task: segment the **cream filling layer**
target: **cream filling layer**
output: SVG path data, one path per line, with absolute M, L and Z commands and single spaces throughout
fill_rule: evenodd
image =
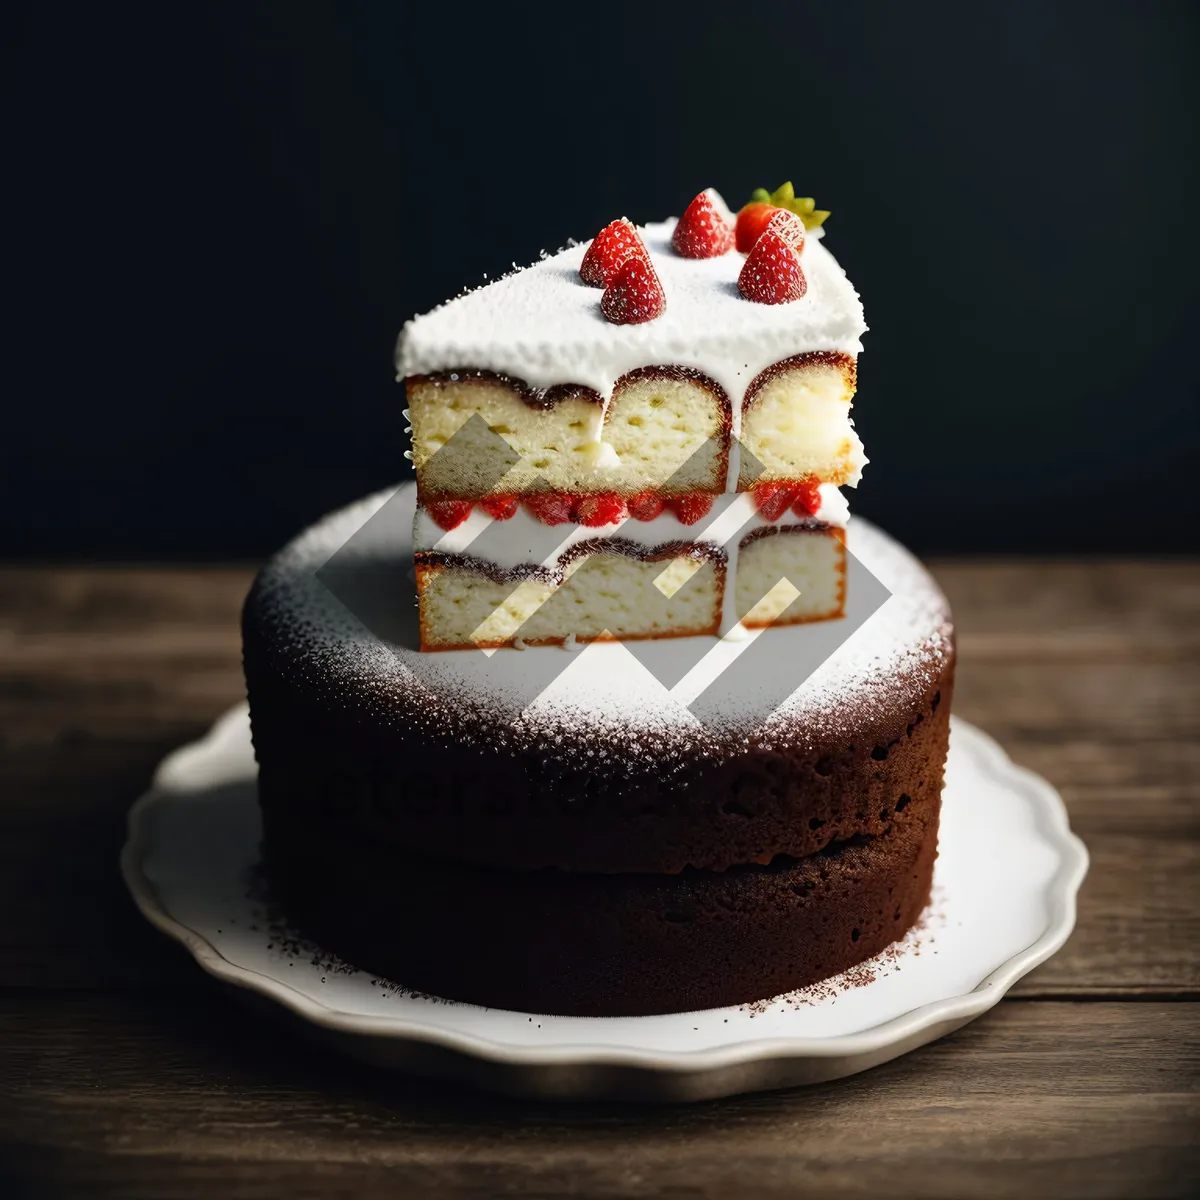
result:
M 454 555 L 469 554 L 507 570 L 526 565 L 555 566 L 560 556 L 580 541 L 618 537 L 648 549 L 678 541 L 716 545 L 732 552 L 731 542 L 738 542 L 748 534 L 765 526 L 796 524 L 799 518 L 788 511 L 775 521 L 768 520 L 757 510 L 751 493 L 737 493 L 728 505 L 714 504 L 715 517 L 711 515 L 691 526 L 683 523 L 667 510 L 649 522 L 632 518 L 600 526 L 581 526 L 571 522 L 549 527 L 520 506 L 512 519 L 495 521 L 476 505 L 468 519 L 451 531 L 444 531 L 421 505 L 416 508 L 413 531 L 414 550 Z M 821 506 L 811 519 L 844 528 L 850 516 L 847 502 L 835 485 L 820 485 Z

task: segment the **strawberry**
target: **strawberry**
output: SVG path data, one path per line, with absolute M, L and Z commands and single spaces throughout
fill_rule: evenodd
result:
M 613 493 L 601 493 L 582 497 L 573 506 L 573 518 L 581 525 L 592 527 L 614 524 L 622 520 L 626 514 L 625 504 L 621 497 Z
M 453 500 L 429 502 L 424 506 L 437 525 L 447 532 L 454 529 L 468 518 L 472 509 L 471 501 Z
M 514 516 L 518 507 L 518 502 L 516 497 L 509 495 L 496 495 L 484 498 L 480 501 L 480 505 L 489 516 L 496 520 L 507 520 Z
M 815 515 L 821 505 L 818 481 L 811 478 L 800 481 L 781 481 L 760 483 L 753 488 L 753 496 L 758 510 L 767 521 L 778 521 L 789 509 L 797 516 L 804 517 Z
M 780 208 L 773 213 L 765 229 L 777 234 L 799 255 L 802 251 L 804 246 L 806 230 L 802 217 L 786 209 Z
M 744 263 L 738 279 L 738 289 L 745 298 L 755 302 L 773 304 L 792 302 L 804 296 L 807 286 L 797 253 L 777 233 L 767 230 L 758 239 Z
M 781 518 L 797 498 L 793 485 L 787 482 L 766 482 L 756 485 L 753 489 L 754 501 L 761 515 L 767 520 L 773 522 Z
M 655 319 L 665 311 L 666 301 L 661 284 L 648 257 L 644 259 L 635 256 L 628 259 L 605 290 L 601 300 L 601 310 L 608 321 L 615 324 L 639 324 Z
M 818 480 L 810 478 L 794 485 L 794 493 L 795 497 L 792 507 L 793 514 L 800 517 L 816 515 L 821 506 L 821 499 Z
M 652 521 L 664 511 L 665 503 L 662 498 L 653 492 L 644 492 L 629 498 L 627 505 L 630 515 L 640 521 Z
M 714 503 L 714 498 L 710 493 L 696 492 L 672 498 L 668 501 L 669 506 L 678 520 L 685 525 L 693 525 L 709 513 Z
M 649 256 L 644 244 L 633 223 L 624 217 L 610 223 L 596 235 L 586 253 L 580 268 L 580 277 L 586 284 L 607 288 L 630 257 L 640 257 L 649 262 Z
M 737 251 L 748 254 L 778 209 L 771 203 L 760 201 L 752 201 L 743 207 L 738 213 L 735 238 Z
M 677 224 L 672 236 L 674 250 L 682 257 L 695 259 L 715 257 L 723 255 L 732 249 L 734 240 L 732 231 L 707 192 L 701 192 L 692 201 Z
M 571 518 L 571 498 L 566 494 L 555 492 L 541 492 L 531 494 L 525 497 L 524 502 L 528 510 L 543 524 L 556 525 L 568 522 Z
M 736 234 L 736 246 L 741 253 L 748 253 L 758 238 L 765 230 L 775 212 L 787 211 L 799 218 L 805 231 L 819 228 L 830 214 L 827 210 L 817 210 L 811 197 L 796 197 L 791 182 L 786 182 L 773 192 L 760 188 L 754 191 L 749 202 L 738 214 Z

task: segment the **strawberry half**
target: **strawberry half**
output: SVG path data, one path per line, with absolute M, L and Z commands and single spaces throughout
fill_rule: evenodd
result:
M 609 322 L 616 324 L 639 324 L 658 318 L 665 312 L 666 300 L 660 281 L 648 258 L 630 257 L 605 290 L 601 300 L 601 311 Z
M 682 257 L 696 259 L 716 257 L 723 255 L 733 248 L 734 240 L 733 232 L 707 192 L 701 192 L 692 201 L 677 224 L 672 236 L 674 250 Z
M 559 492 L 542 492 L 528 495 L 524 499 L 525 506 L 542 524 L 556 525 L 568 522 L 571 518 L 572 501 L 569 496 Z
M 629 498 L 627 504 L 630 515 L 640 521 L 651 521 L 658 517 L 664 511 L 665 503 L 662 497 L 653 492 L 644 492 Z
M 711 511 L 714 501 L 713 495 L 706 493 L 696 492 L 672 498 L 668 502 L 669 506 L 678 520 L 685 525 L 692 525 L 699 521 Z
M 767 224 L 766 229 L 778 235 L 798 254 L 802 252 L 805 242 L 806 228 L 801 217 L 786 209 L 776 209 Z
M 794 493 L 795 497 L 792 507 L 793 513 L 798 516 L 814 516 L 821 508 L 821 499 L 818 480 L 809 478 L 794 485 Z
M 600 287 L 608 287 L 628 260 L 632 257 L 640 257 L 649 263 L 649 255 L 641 238 L 631 221 L 624 217 L 610 223 L 596 235 L 586 253 L 580 268 L 580 277 L 587 284 Z
M 582 497 L 574 505 L 573 514 L 575 519 L 579 524 L 592 527 L 614 524 L 622 520 L 626 514 L 624 501 L 614 493 L 601 493 Z
M 425 507 L 436 524 L 445 531 L 451 531 L 466 520 L 471 513 L 472 505 L 471 501 L 451 500 L 427 503 Z
M 766 520 L 774 522 L 784 515 L 792 505 L 796 498 L 792 485 L 786 482 L 767 482 L 756 485 L 753 489 L 753 497 L 759 512 Z
M 773 204 L 759 201 L 751 201 L 740 210 L 737 217 L 735 239 L 737 251 L 748 254 L 778 210 Z
M 507 520 L 514 516 L 518 507 L 518 502 L 516 496 L 506 495 L 488 496 L 480 501 L 481 508 L 491 517 L 496 520 Z
M 783 238 L 768 229 L 758 239 L 744 263 L 738 279 L 738 289 L 745 298 L 758 303 L 778 304 L 796 301 L 804 296 L 807 286 L 798 256 Z
M 760 483 L 753 488 L 753 497 L 759 512 L 768 521 L 777 521 L 790 509 L 796 516 L 803 517 L 813 516 L 820 508 L 821 504 L 818 481 L 813 479 L 798 481 L 783 481 Z

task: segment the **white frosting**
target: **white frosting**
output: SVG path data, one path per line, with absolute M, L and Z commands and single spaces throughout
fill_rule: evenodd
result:
M 601 289 L 585 285 L 577 273 L 588 246 L 576 245 L 455 299 L 405 324 L 397 346 L 396 360 L 399 377 L 470 367 L 516 376 L 537 389 L 570 382 L 592 388 L 607 400 L 619 376 L 646 365 L 672 365 L 698 369 L 724 387 L 733 406 L 733 435 L 740 433 L 740 408 L 747 385 L 764 369 L 795 354 L 823 350 L 859 354 L 865 326 L 860 298 L 833 257 L 817 238 L 807 238 L 801 261 L 809 286 L 802 300 L 769 306 L 745 300 L 736 289 L 744 257 L 735 251 L 713 259 L 685 259 L 670 247 L 674 219 L 646 226 L 641 232 L 666 294 L 666 312 L 658 319 L 638 325 L 614 325 L 600 313 Z
M 553 566 L 569 547 L 581 541 L 615 536 L 647 548 L 681 540 L 723 546 L 740 530 L 742 537 L 767 525 L 796 524 L 798 519 L 789 512 L 773 523 L 756 510 L 751 493 L 740 493 L 715 522 L 686 525 L 667 510 L 649 522 L 630 518 L 620 522 L 591 527 L 570 522 L 548 528 L 521 505 L 515 515 L 504 522 L 504 532 L 510 535 L 489 545 L 484 558 L 505 570 L 524 565 Z M 471 545 L 493 521 L 478 505 L 467 520 L 450 531 L 443 530 L 423 507 L 417 507 L 413 530 L 414 549 L 449 554 L 469 554 Z M 828 524 L 844 526 L 849 518 L 849 507 L 837 487 L 825 484 L 820 486 L 821 505 L 814 518 Z M 550 554 L 540 553 L 535 547 L 545 546 L 547 528 L 562 534 L 555 549 Z

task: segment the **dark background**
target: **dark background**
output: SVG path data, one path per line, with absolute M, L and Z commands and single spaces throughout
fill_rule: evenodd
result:
M 1200 550 L 1196 339 L 1200 283 L 1198 5 L 1113 3 L 900 4 L 687 2 L 622 6 L 242 2 L 227 5 L 29 4 L 6 8 L 0 81 L 7 307 L 0 449 L 0 553 L 7 557 L 141 559 L 261 556 L 325 510 L 404 476 L 401 389 L 392 381 L 391 348 L 401 322 L 469 284 L 625 214 L 640 222 L 679 212 L 701 187 L 715 185 L 733 205 L 787 178 L 832 211 L 827 242 L 864 296 L 870 326 L 855 416 L 873 461 L 852 503 L 924 552 Z

